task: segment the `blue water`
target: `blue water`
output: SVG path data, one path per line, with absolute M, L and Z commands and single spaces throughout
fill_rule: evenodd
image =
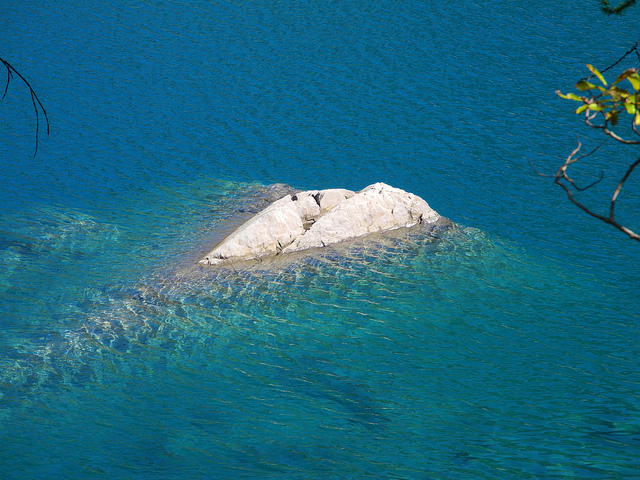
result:
M 524 2 L 204 1 L 9 2 L 1 7 L 0 54 L 28 79 L 46 108 L 51 125 L 50 136 L 41 131 L 35 158 L 35 117 L 27 87 L 14 77 L 0 111 L 0 479 L 255 479 L 391 479 L 640 478 L 640 249 L 619 232 L 584 215 L 548 180 L 535 175 L 528 162 L 551 174 L 575 146 L 576 134 L 589 146 L 598 142 L 554 91 L 568 91 L 590 63 L 603 68 L 619 58 L 637 39 L 637 10 L 616 19 L 602 16 L 594 2 Z M 416 232 L 353 242 L 322 252 L 265 262 L 242 270 L 197 268 L 195 262 L 264 202 L 266 185 L 282 183 L 301 189 L 342 187 L 358 190 L 378 180 L 417 194 L 456 225 L 436 238 Z M 603 211 L 620 170 L 637 152 L 610 144 L 575 168 L 576 179 L 588 184 L 605 167 L 605 181 L 580 197 Z M 640 181 L 632 176 L 618 202 L 619 218 L 639 228 Z

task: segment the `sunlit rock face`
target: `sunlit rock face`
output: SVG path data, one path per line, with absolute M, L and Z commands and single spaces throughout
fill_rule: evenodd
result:
M 436 223 L 441 217 L 420 197 L 382 183 L 375 183 L 358 192 L 342 189 L 314 190 L 288 195 L 276 201 L 238 228 L 200 261 L 200 263 L 214 265 L 226 262 L 244 260 L 320 247 L 369 234 L 422 224 Z

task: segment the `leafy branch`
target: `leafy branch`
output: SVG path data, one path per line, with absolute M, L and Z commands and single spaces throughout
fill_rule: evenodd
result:
M 618 142 L 627 145 L 640 145 L 640 139 L 626 139 L 614 132 L 612 128 L 617 126 L 621 118 L 630 118 L 631 127 L 633 132 L 640 138 L 640 77 L 636 68 L 624 70 L 610 86 L 601 72 L 591 65 L 586 65 L 593 75 L 577 82 L 576 88 L 585 95 L 555 91 L 560 97 L 581 103 L 574 113 L 585 115 L 585 123 L 590 127 L 601 131 Z M 568 171 L 570 166 L 582 159 L 596 152 L 600 146 L 586 154 L 576 157 L 582 146 L 578 139 L 578 144 L 554 175 L 544 175 L 534 168 L 539 175 L 554 178 L 556 183 L 565 191 L 570 201 L 588 214 L 620 230 L 632 239 L 640 242 L 640 235 L 618 222 L 615 217 L 615 209 L 616 203 L 623 186 L 640 162 L 640 157 L 629 165 L 616 187 L 609 202 L 608 215 L 600 215 L 584 205 L 575 198 L 573 190 L 582 191 L 589 189 L 601 181 L 604 175 L 586 187 L 580 188 L 569 175 Z M 594 77 L 599 79 L 601 86 L 588 81 Z M 620 83 L 625 81 L 629 83 L 631 88 L 621 88 Z
M 38 106 L 39 106 L 43 113 L 46 123 L 46 133 L 49 134 L 50 130 L 50 126 L 48 116 L 45 109 L 34 90 L 26 79 L 8 62 L 1 58 L 0 57 L 0 62 L 2 62 L 7 70 L 7 79 L 3 95 L 0 100 L 2 100 L 6 97 L 11 79 L 13 78 L 14 73 L 22 80 L 29 89 L 33 105 L 36 115 L 36 145 L 34 155 L 35 158 L 38 150 L 38 145 L 40 125 L 39 111 Z
M 603 130 L 607 135 L 624 144 L 640 144 L 640 140 L 626 140 L 614 133 L 610 128 L 617 126 L 620 114 L 625 112 L 633 117 L 631 124 L 634 132 L 640 136 L 637 128 L 640 123 L 640 110 L 638 106 L 640 102 L 640 77 L 636 68 L 628 69 L 618 76 L 615 82 L 609 86 L 601 73 L 593 66 L 587 65 L 590 71 L 599 79 L 603 86 L 593 84 L 585 79 L 581 80 L 576 84 L 576 88 L 583 92 L 587 92 L 588 96 L 580 96 L 573 93 L 563 94 L 559 91 L 555 91 L 560 97 L 583 103 L 575 110 L 576 115 L 585 112 L 585 122 L 590 127 Z M 617 84 L 625 80 L 631 84 L 632 90 L 620 88 Z M 604 120 L 600 125 L 592 122 L 600 113 Z

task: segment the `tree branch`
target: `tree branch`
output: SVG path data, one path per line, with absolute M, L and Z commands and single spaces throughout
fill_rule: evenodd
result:
M 567 170 L 569 165 L 589 156 L 599 150 L 605 142 L 603 142 L 588 153 L 574 159 L 573 157 L 581 150 L 581 143 L 577 137 L 577 146 L 567 158 L 564 164 L 553 177 L 557 179 L 560 176 L 566 180 L 578 191 L 584 191 L 589 189 L 601 181 L 604 177 L 604 172 L 602 171 L 599 179 L 596 180 L 587 186 L 582 188 L 578 187 L 573 179 L 568 176 Z
M 555 178 L 554 182 L 564 190 L 572 203 L 591 216 L 600 220 L 610 225 L 626 234 L 632 239 L 640 242 L 640 236 L 628 228 L 616 221 L 614 215 L 615 203 L 624 184 L 637 166 L 640 165 L 640 158 L 637 159 L 626 171 L 616 188 L 611 199 L 609 207 L 609 216 L 601 215 L 593 211 L 578 201 L 575 197 L 570 187 L 572 187 L 579 191 L 587 190 L 602 180 L 604 173 L 602 172 L 600 178 L 588 186 L 583 188 L 577 187 L 575 183 L 567 174 L 567 170 L 570 165 L 596 152 L 602 145 L 602 144 L 592 150 L 588 153 L 579 157 L 574 158 L 576 154 L 580 151 L 582 144 L 578 138 L 578 145 L 567 158 L 564 163 L 558 170 L 555 175 L 547 175 L 540 172 L 530 163 L 537 174 L 541 176 Z M 563 183 L 565 179 L 570 185 Z
M 594 129 L 600 130 L 607 136 L 624 145 L 640 145 L 640 140 L 629 140 L 612 131 L 618 124 L 621 115 L 631 115 L 631 129 L 640 138 L 640 76 L 638 68 L 626 68 L 610 85 L 605 79 L 603 74 L 617 65 L 634 51 L 640 62 L 639 38 L 629 50 L 616 61 L 602 71 L 587 63 L 587 68 L 591 71 L 591 75 L 578 81 L 575 86 L 576 89 L 589 95 L 571 92 L 564 94 L 558 90 L 556 92 L 561 98 L 579 102 L 580 106 L 575 110 L 576 115 L 584 112 L 586 125 Z M 640 242 L 640 236 L 615 220 L 616 201 L 625 183 L 640 163 L 640 157 L 629 166 L 616 187 L 610 199 L 608 216 L 598 214 L 581 203 L 574 197 L 574 190 L 585 191 L 598 183 L 605 177 L 602 171 L 600 177 L 585 188 L 578 187 L 568 173 L 569 166 L 583 158 L 594 153 L 599 147 L 585 155 L 575 158 L 582 147 L 578 138 L 578 144 L 554 175 L 543 175 L 534 168 L 538 175 L 554 178 L 555 183 L 565 190 L 569 200 L 589 215 L 615 227 L 633 239 Z M 635 4 L 637 0 L 623 0 L 615 7 L 611 7 L 609 0 L 600 0 L 601 7 L 607 14 L 618 14 Z M 618 84 L 624 81 L 631 85 L 631 89 L 621 88 Z M 597 77 L 597 82 L 590 81 L 593 77 Z M 596 119 L 600 114 L 602 119 Z
M 603 132 L 612 138 L 621 143 L 629 145 L 633 145 L 640 144 L 640 141 L 636 140 L 627 140 L 621 137 L 612 131 L 608 129 L 608 123 L 606 119 L 604 124 L 602 125 L 593 124 L 591 121 L 596 116 L 594 111 L 594 115 L 585 115 L 585 123 L 591 128 L 603 130 Z M 635 126 L 632 122 L 632 127 L 635 132 Z
M 4 99 L 8 91 L 9 84 L 12 77 L 12 73 L 10 69 L 8 67 L 7 69 L 7 80 L 3 96 L 2 95 L 2 99 Z
M 637 0 L 626 0 L 624 1 L 616 7 L 611 7 L 609 0 L 600 0 L 601 9 L 605 14 L 609 15 L 614 14 L 618 15 L 622 13 L 627 9 L 635 4 Z
M 8 91 L 10 81 L 13 77 L 14 72 L 25 84 L 29 89 L 30 93 L 36 116 L 36 145 L 34 154 L 34 158 L 37 155 L 38 147 L 40 124 L 38 105 L 43 112 L 46 123 L 46 133 L 50 134 L 50 126 L 48 116 L 45 109 L 34 90 L 29 83 L 13 66 L 0 57 L 0 61 L 4 64 L 7 69 L 7 80 L 3 96 L 0 100 L 4 99 Z
M 620 192 L 624 184 L 638 164 L 640 164 L 640 157 L 634 163 L 630 165 L 625 174 L 619 183 L 612 197 L 610 205 L 610 218 L 613 219 L 614 217 L 614 211 L 615 203 Z

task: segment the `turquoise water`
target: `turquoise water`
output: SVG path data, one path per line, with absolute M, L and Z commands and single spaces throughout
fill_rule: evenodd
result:
M 604 18 L 593 3 L 503 2 L 278 2 L 69 2 L 54 6 L 44 2 L 2 5 L 0 55 L 30 80 L 50 116 L 51 135 L 41 135 L 35 158 L 35 118 L 27 88 L 14 77 L 0 108 L 0 479 L 173 479 L 212 478 L 352 479 L 640 478 L 639 246 L 570 206 L 560 190 L 531 170 L 528 161 L 551 173 L 574 147 L 577 133 L 586 144 L 597 144 L 553 90 L 568 91 L 590 62 L 602 68 L 616 60 L 637 40 L 637 11 L 620 18 Z M 329 250 L 265 262 L 242 269 L 201 269 L 195 262 L 244 219 L 265 204 L 266 186 L 278 182 L 302 189 L 342 187 L 358 190 L 378 180 L 418 194 L 456 226 L 433 237 L 419 231 L 352 242 Z M 577 179 L 587 183 L 606 165 L 605 180 L 581 197 L 602 208 L 617 174 L 634 151 L 610 145 L 575 169 Z M 632 177 L 619 200 L 619 216 L 633 225 L 638 220 L 639 180 Z

